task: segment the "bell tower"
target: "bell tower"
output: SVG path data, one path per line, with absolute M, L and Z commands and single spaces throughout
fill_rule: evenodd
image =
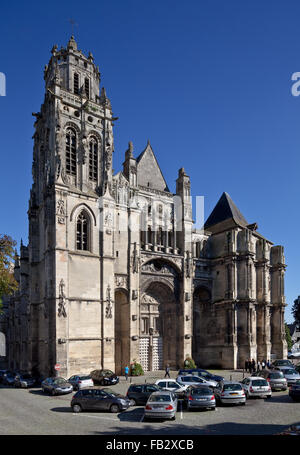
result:
M 33 180 L 29 204 L 29 239 L 31 328 L 32 340 L 30 369 L 38 366 L 39 371 L 44 374 L 54 373 L 51 369 L 55 364 L 60 363 L 60 374 L 67 374 L 76 362 L 76 343 L 88 353 L 81 366 L 83 371 L 99 367 L 99 362 L 103 354 L 103 337 L 98 339 L 95 335 L 103 332 L 105 312 L 103 308 L 107 283 L 103 284 L 105 264 L 102 256 L 104 239 L 101 233 L 101 210 L 98 197 L 110 195 L 112 178 L 113 130 L 113 116 L 110 102 L 103 86 L 100 91 L 100 72 L 90 51 L 87 56 L 79 49 L 73 35 L 65 47 L 53 46 L 50 59 L 44 70 L 45 96 L 40 112 L 32 114 L 36 117 L 35 124 L 33 162 L 32 170 Z M 79 314 L 83 314 L 79 330 L 75 322 Z M 106 243 L 114 241 L 111 235 Z

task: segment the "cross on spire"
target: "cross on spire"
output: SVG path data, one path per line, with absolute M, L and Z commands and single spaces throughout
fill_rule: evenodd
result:
M 78 24 L 72 19 L 67 20 L 70 22 L 72 29 L 72 37 L 74 37 L 74 26 L 78 26 Z

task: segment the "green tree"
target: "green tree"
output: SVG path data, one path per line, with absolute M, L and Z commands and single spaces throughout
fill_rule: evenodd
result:
M 290 331 L 288 326 L 286 322 L 285 324 L 285 328 L 286 340 L 289 352 L 291 350 L 293 343 L 291 337 Z
M 2 296 L 12 294 L 18 288 L 18 284 L 15 279 L 12 269 L 12 263 L 15 258 L 15 250 L 16 242 L 9 236 L 0 234 L 0 312 L 2 307 L 1 300 Z
M 294 302 L 294 304 L 291 311 L 294 317 L 296 323 L 300 324 L 300 296 L 298 296 L 298 297 Z

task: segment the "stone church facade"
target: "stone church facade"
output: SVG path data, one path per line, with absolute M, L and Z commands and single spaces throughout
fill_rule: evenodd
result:
M 170 192 L 149 141 L 144 151 L 134 159 L 133 146 L 130 141 L 121 172 L 113 174 L 112 164 L 114 148 L 113 125 L 116 120 L 104 88 L 99 91 L 100 73 L 91 53 L 83 55 L 72 36 L 65 48 L 53 47 L 50 60 L 44 71 L 45 95 L 40 111 L 36 113 L 32 172 L 33 180 L 29 203 L 29 243 L 21 246 L 20 256 L 16 258 L 15 275 L 20 285 L 18 292 L 9 301 L 7 342 L 9 367 L 38 372 L 45 375 L 53 374 L 55 365 L 60 364 L 60 375 L 67 377 L 73 374 L 89 372 L 97 368 L 109 368 L 120 374 L 125 366 L 136 360 L 147 370 L 163 369 L 167 363 L 172 369 L 181 367 L 186 357 L 191 355 L 200 367 L 241 368 L 246 358 L 270 358 L 270 353 L 286 357 L 284 321 L 284 281 L 285 263 L 283 247 L 274 245 L 257 232 L 257 224 L 248 224 L 227 193 L 223 194 L 201 231 L 194 229 L 191 200 L 191 182 L 183 167 L 179 170 L 176 182 L 176 195 Z

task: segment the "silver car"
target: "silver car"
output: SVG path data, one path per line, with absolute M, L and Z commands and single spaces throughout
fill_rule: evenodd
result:
M 217 402 L 224 404 L 237 404 L 246 405 L 246 396 L 242 386 L 239 382 L 227 381 L 221 381 L 218 385 L 214 390 L 215 397 Z
M 211 388 L 202 385 L 200 386 L 192 386 L 188 388 L 186 392 L 186 396 L 185 400 L 188 411 L 189 410 L 197 408 L 202 408 L 216 410 L 216 401 L 214 393 Z
M 300 380 L 300 375 L 294 368 L 286 367 L 280 367 L 280 370 L 283 374 L 287 381 L 288 386 L 296 383 L 296 381 Z
M 72 384 L 74 390 L 79 390 L 86 387 L 93 387 L 94 385 L 94 383 L 90 375 L 74 375 L 68 379 L 68 381 L 71 385 Z
M 169 391 L 158 391 L 152 393 L 148 399 L 144 411 L 144 420 L 148 419 L 169 419 L 174 420 L 176 419 L 176 415 L 178 400 L 174 393 Z
M 244 379 L 241 383 L 242 386 L 245 392 L 247 398 L 252 397 L 261 397 L 265 396 L 270 399 L 272 395 L 272 391 L 270 386 L 267 380 L 262 377 L 252 376 L 254 377 L 249 377 Z
M 179 384 L 186 385 L 190 386 L 193 385 L 197 386 L 202 384 L 212 388 L 216 387 L 218 384 L 218 382 L 211 380 L 207 380 L 201 377 L 193 375 L 179 375 L 176 380 Z
M 64 379 L 65 378 L 59 377 L 51 377 L 53 378 L 48 378 L 43 381 L 42 380 L 41 386 L 42 390 L 45 394 L 46 392 L 50 393 L 53 397 L 55 395 L 71 393 L 73 390 L 73 386 Z

